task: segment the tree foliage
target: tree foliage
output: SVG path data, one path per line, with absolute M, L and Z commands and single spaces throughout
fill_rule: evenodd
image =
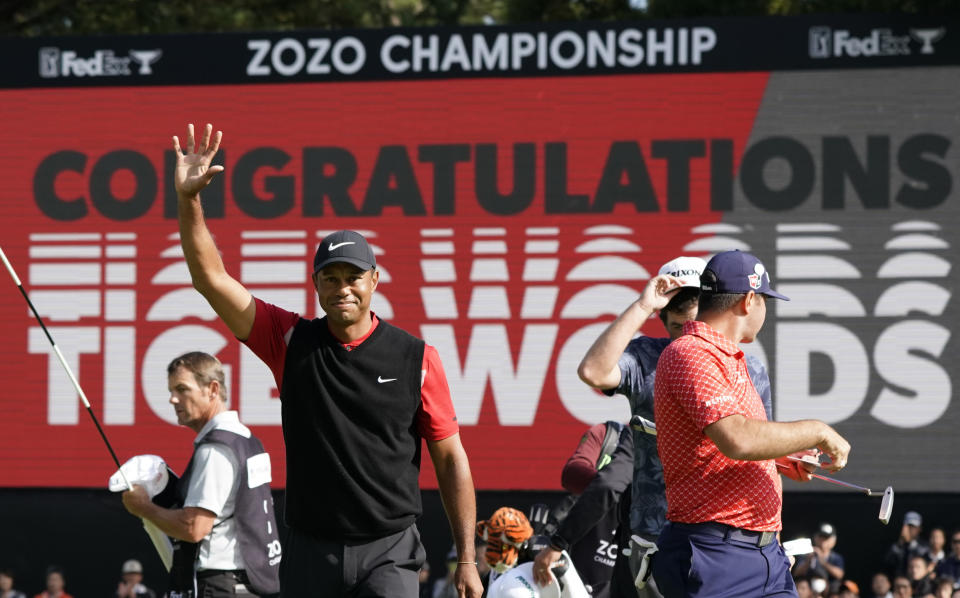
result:
M 107 34 L 146 34 L 305 29 L 375 28 L 397 26 L 472 25 L 488 23 L 513 24 L 535 22 L 747 15 L 787 15 L 817 13 L 896 12 L 957 16 L 960 12 L 958 0 L 723 0 L 631 0 L 573 0 L 220 0 L 204 2 L 192 0 L 31 0 L 0 0 L 0 36 L 39 36 Z

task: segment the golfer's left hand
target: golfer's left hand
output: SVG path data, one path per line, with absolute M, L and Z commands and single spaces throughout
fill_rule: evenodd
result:
M 472 564 L 458 564 L 457 568 L 455 572 L 454 581 L 458 598 L 480 598 L 483 592 L 483 588 L 477 568 L 477 566 Z
M 789 457 L 800 458 L 810 454 L 817 455 L 815 448 L 814 450 L 802 451 L 783 457 L 776 459 L 777 466 L 778 471 L 787 477 L 795 481 L 802 482 L 808 482 L 811 478 L 811 473 L 815 472 L 817 466 L 789 458 Z

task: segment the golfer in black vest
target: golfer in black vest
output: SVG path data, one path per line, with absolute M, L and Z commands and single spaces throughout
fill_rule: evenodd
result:
M 232 598 L 238 596 L 272 596 L 279 591 L 278 567 L 281 560 L 281 550 L 269 485 L 272 476 L 270 460 L 261 443 L 238 419 L 238 413 L 227 409 L 227 397 L 224 371 L 218 359 L 206 353 L 192 352 L 176 357 L 168 366 L 168 385 L 178 422 L 197 433 L 193 456 L 177 483 L 175 504 L 169 509 L 153 503 L 145 490 L 139 485 L 123 494 L 123 504 L 132 514 L 151 521 L 172 539 L 175 546 L 170 578 L 170 598 Z
M 254 297 L 227 273 L 203 217 L 199 193 L 224 167 L 210 164 L 219 147 L 222 133 L 207 125 L 197 145 L 191 124 L 184 152 L 173 137 L 177 163 L 175 173 L 181 243 L 194 285 L 233 333 L 272 369 L 280 393 L 287 463 L 286 522 L 290 528 L 281 566 L 281 592 L 284 597 L 325 596 L 417 597 L 418 572 L 426 556 L 414 522 L 421 513 L 419 474 L 421 439 L 426 439 L 459 556 L 455 579 L 458 595 L 479 598 L 482 588 L 476 566 L 473 536 L 476 519 L 474 488 L 442 366 L 435 348 L 378 318 L 369 307 L 379 279 L 374 253 L 362 235 L 352 231 L 338 231 L 323 239 L 314 257 L 312 282 L 326 317 L 310 320 Z

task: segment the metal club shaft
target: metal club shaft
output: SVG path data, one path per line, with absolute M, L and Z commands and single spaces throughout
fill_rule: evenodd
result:
M 129 490 L 133 489 L 132 485 L 127 479 L 122 470 L 120 462 L 95 415 L 87 398 L 79 383 L 48 330 L 45 324 L 28 295 L 14 269 L 0 246 L 0 258 L 43 331 L 60 363 L 67 374 L 89 415 L 95 425 L 115 464 Z

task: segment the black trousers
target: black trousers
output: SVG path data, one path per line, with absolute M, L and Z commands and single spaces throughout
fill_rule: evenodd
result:
M 202 570 L 197 572 L 197 598 L 238 598 L 255 596 L 250 590 L 246 589 L 247 579 L 245 571 Z
M 426 557 L 416 525 L 412 525 L 404 530 L 366 543 L 348 543 L 320 539 L 302 531 L 291 528 L 284 546 L 284 552 L 280 567 L 281 598 L 339 597 L 350 598 L 417 598 L 419 593 L 419 571 Z

